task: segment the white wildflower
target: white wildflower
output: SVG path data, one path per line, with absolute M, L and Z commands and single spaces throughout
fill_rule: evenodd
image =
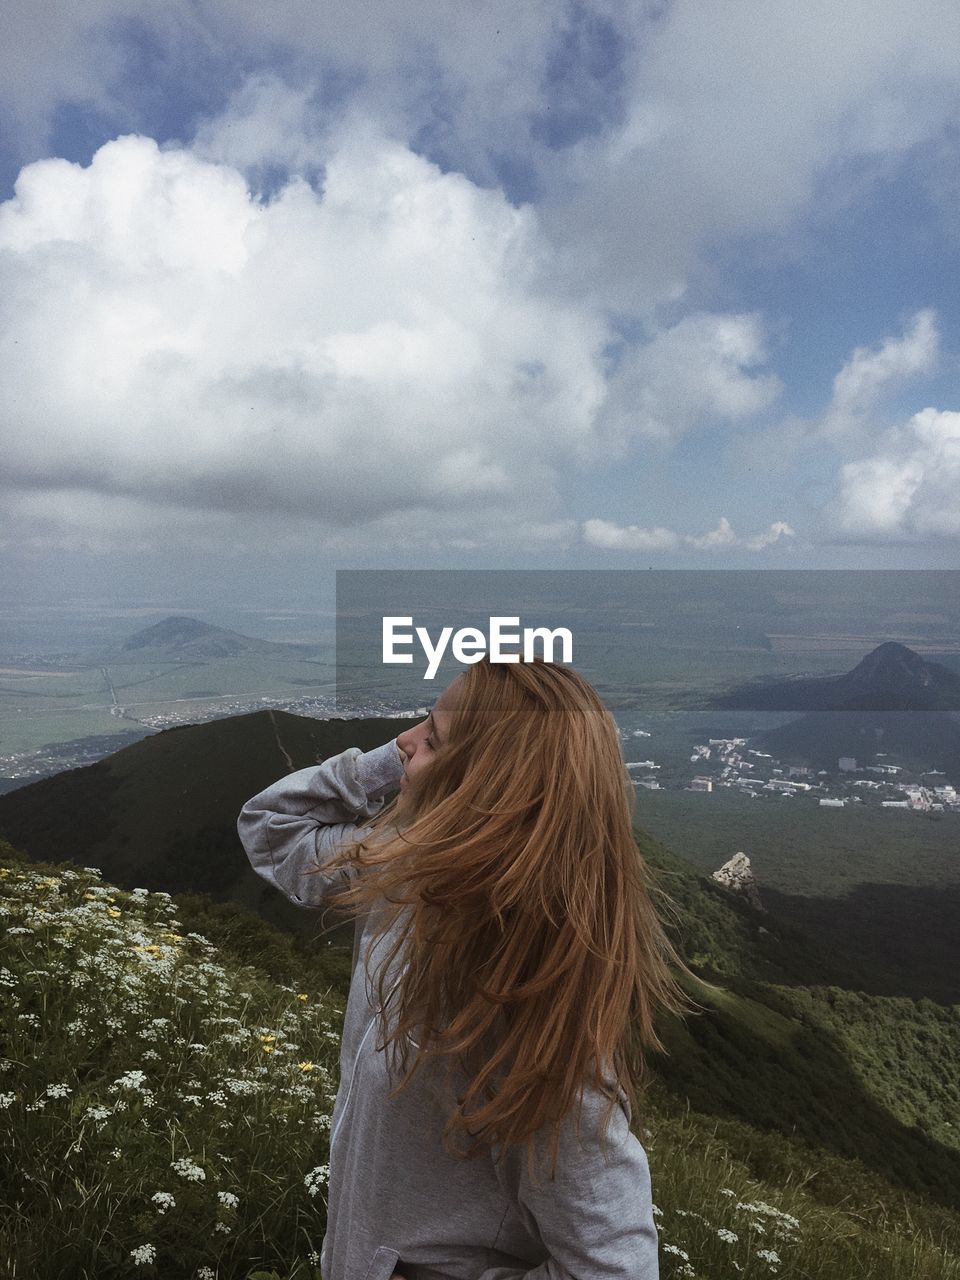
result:
M 151 1198 L 152 1202 L 157 1205 L 159 1212 L 163 1213 L 172 1208 L 176 1207 L 175 1197 L 170 1192 L 158 1191 Z
M 147 1243 L 131 1250 L 130 1254 L 135 1263 L 142 1265 L 153 1263 L 156 1257 L 156 1252 L 155 1247 L 151 1244 Z
M 738 1202 L 736 1208 L 746 1210 L 773 1218 L 795 1229 L 800 1229 L 800 1223 L 797 1218 L 762 1201 L 754 1202 Z
M 315 1197 L 321 1185 L 326 1184 L 329 1176 L 329 1165 L 321 1165 L 308 1172 L 304 1179 L 304 1184 L 310 1197 Z
M 203 1169 L 187 1158 L 181 1158 L 171 1163 L 171 1168 L 181 1176 L 190 1181 L 204 1181 L 206 1175 Z
M 218 1200 L 227 1208 L 236 1209 L 239 1204 L 239 1200 L 236 1195 L 228 1191 L 218 1191 Z
M 136 1090 L 140 1090 L 146 1079 L 145 1073 L 138 1070 L 132 1070 L 127 1072 L 116 1080 L 110 1087 L 110 1091 L 115 1091 L 119 1088 Z

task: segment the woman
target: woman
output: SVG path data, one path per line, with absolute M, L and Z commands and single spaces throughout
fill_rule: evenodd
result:
M 243 806 L 238 829 L 254 869 L 302 907 L 336 906 L 356 917 L 353 974 L 344 1021 L 340 1086 L 331 1122 L 328 1221 L 322 1256 L 323 1280 L 657 1280 L 659 1270 L 648 1160 L 630 1125 L 644 1079 L 643 1049 L 665 1049 L 652 1025 L 659 1009 L 681 1014 L 695 1007 L 669 971 L 673 963 L 695 982 L 662 929 L 648 891 L 651 876 L 632 837 L 631 796 L 615 724 L 591 686 L 571 668 L 538 661 L 494 664 L 485 659 L 469 667 L 445 690 L 426 720 L 370 753 L 354 748 L 275 784 Z M 398 785 L 398 802 L 384 809 L 384 797 Z

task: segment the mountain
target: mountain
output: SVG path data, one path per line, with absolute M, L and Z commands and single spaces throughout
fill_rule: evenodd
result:
M 692 1113 L 703 1118 L 704 1132 L 724 1133 L 753 1178 L 778 1177 L 808 1185 L 827 1202 L 846 1203 L 855 1184 L 868 1204 L 885 1194 L 922 1207 L 947 1229 L 960 1207 L 960 1137 L 953 1128 L 960 1057 L 955 1008 L 926 999 L 872 995 L 883 957 L 834 951 L 778 916 L 770 900 L 764 913 L 640 830 L 636 835 L 644 859 L 671 900 L 663 922 L 699 980 L 691 991 L 703 1011 L 683 1022 L 660 1020 L 666 1054 L 650 1054 L 658 1114 L 687 1127 Z M 294 907 L 250 870 L 234 828 L 242 801 L 286 772 L 354 744 L 368 749 L 390 739 L 409 721 L 318 721 L 265 710 L 253 714 L 159 733 L 85 769 L 73 770 L 0 798 L 0 833 L 35 859 L 99 868 L 119 889 L 162 889 L 184 898 L 183 927 L 207 935 L 213 925 L 231 946 L 249 945 L 245 960 L 260 955 L 260 936 L 236 912 L 236 903 L 304 938 L 331 923 Z M 349 923 L 337 939 L 348 942 Z
M 251 870 L 236 833 L 236 818 L 243 803 L 279 777 L 356 745 L 366 750 L 387 741 L 416 721 L 395 719 L 316 720 L 270 709 L 163 731 L 138 741 L 90 766 L 66 771 L 0 796 L 0 836 L 35 859 L 51 860 L 69 851 L 71 862 L 99 867 L 105 876 L 125 888 L 142 886 L 174 893 L 205 892 L 220 900 L 235 900 L 289 926 L 301 922 L 306 914 L 290 904 Z M 727 909 L 712 928 L 727 936 L 741 966 L 772 981 L 834 981 L 842 967 L 799 934 L 794 937 L 786 966 L 779 938 L 772 936 L 758 947 L 756 930 L 741 935 L 742 922 L 732 928 Z M 696 898 L 697 873 L 679 859 L 670 866 Z M 641 832 L 642 848 L 661 862 L 670 854 Z M 850 982 L 859 976 L 845 970 Z
M 237 837 L 236 818 L 244 802 L 276 779 L 353 746 L 369 749 L 390 740 L 416 721 L 396 719 L 319 720 L 270 710 L 160 731 L 91 765 L 54 775 L 0 796 L 0 834 L 34 859 L 71 858 L 75 863 L 100 867 L 104 875 L 125 888 L 141 886 L 172 892 L 205 892 L 220 900 L 234 900 L 289 928 L 302 929 L 310 917 L 283 898 L 252 871 Z
M 119 648 L 119 654 L 128 656 L 190 658 L 217 658 L 259 654 L 287 654 L 304 651 L 306 647 L 256 639 L 185 616 L 170 616 L 129 636 Z
M 838 676 L 802 678 L 746 684 L 712 700 L 711 705 L 720 709 L 779 711 L 933 711 L 946 712 L 960 710 L 960 676 L 941 664 L 927 661 L 914 651 L 899 643 L 888 641 L 871 650 L 851 671 Z

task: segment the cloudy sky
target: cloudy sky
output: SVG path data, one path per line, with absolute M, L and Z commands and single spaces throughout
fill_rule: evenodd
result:
M 960 552 L 960 14 L 955 0 L 727 0 L 722 4 L 669 0 L 480 0 L 471 6 L 444 0 L 163 0 L 10 0 L 0 54 L 0 420 L 4 436 L 0 557 L 16 589 L 142 584 L 144 591 L 296 583 L 315 567 L 950 567 Z

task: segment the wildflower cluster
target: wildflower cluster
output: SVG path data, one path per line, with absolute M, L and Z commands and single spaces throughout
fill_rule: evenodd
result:
M 702 1223 L 698 1238 L 703 1241 L 713 1237 L 731 1248 L 729 1263 L 735 1272 L 755 1271 L 752 1259 L 766 1264 L 765 1274 L 777 1275 L 783 1260 L 777 1251 L 767 1247 L 753 1248 L 754 1232 L 765 1234 L 768 1225 L 774 1237 L 788 1246 L 797 1242 L 801 1223 L 797 1218 L 763 1201 L 745 1201 L 737 1199 L 735 1191 L 727 1187 L 719 1187 L 719 1194 L 734 1202 L 727 1211 L 737 1213 L 736 1229 L 726 1225 L 715 1226 L 708 1216 L 698 1211 L 677 1207 L 672 1210 L 674 1218 Z M 654 1213 L 661 1236 L 660 1250 L 666 1261 L 674 1266 L 666 1275 L 692 1278 L 698 1275 L 688 1250 L 663 1238 L 663 1211 L 654 1205 Z
M 56 874 L 41 874 L 29 865 L 0 865 L 0 1044 L 0 1146 L 18 1174 L 10 1215 L 32 1223 L 33 1236 L 18 1249 L 27 1271 L 46 1276 L 44 1258 L 59 1237 L 104 1242 L 102 1226 L 81 1221 L 85 1204 L 95 1205 L 132 1268 L 188 1263 L 194 1275 L 214 1274 L 228 1240 L 255 1229 L 263 1202 L 289 1204 L 291 1238 L 323 1235 L 323 1205 L 311 1206 L 292 1152 L 303 1151 L 303 1171 L 327 1157 L 329 1124 L 336 1089 L 338 1036 L 330 1019 L 341 1011 L 307 993 L 225 967 L 208 938 L 182 928 L 170 895 L 106 886 L 95 869 L 58 868 Z M 46 1218 L 30 1194 L 36 1186 L 48 1187 Z

